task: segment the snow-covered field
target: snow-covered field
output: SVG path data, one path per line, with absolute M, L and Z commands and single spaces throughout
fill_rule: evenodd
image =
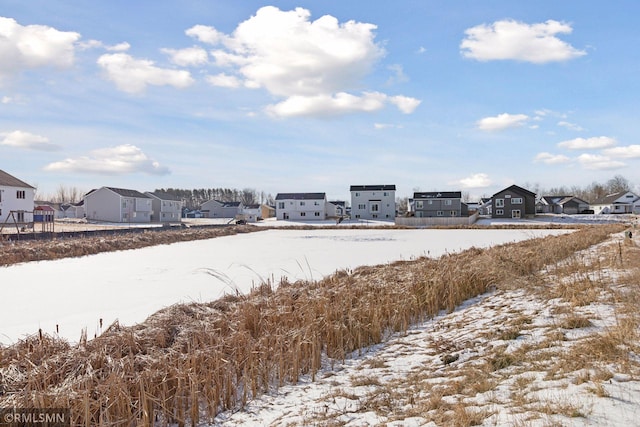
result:
M 99 333 L 117 319 L 126 326 L 140 322 L 157 310 L 176 303 L 217 299 L 225 293 L 246 292 L 254 285 L 266 279 L 276 283 L 283 277 L 293 280 L 302 279 L 316 279 L 341 269 L 350 269 L 362 265 L 373 265 L 422 256 L 435 256 L 476 246 L 483 247 L 545 235 L 563 233 L 568 230 L 415 230 L 335 229 L 331 230 L 274 230 L 189 242 L 51 261 L 34 262 L 0 268 L 0 288 L 3 304 L 0 313 L 0 343 L 9 344 L 40 329 L 45 333 L 57 334 L 74 342 L 79 339 L 82 329 L 86 327 L 89 338 Z

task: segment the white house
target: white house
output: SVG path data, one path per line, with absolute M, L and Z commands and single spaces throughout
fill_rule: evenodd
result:
M 21 223 L 26 223 L 33 222 L 33 217 L 35 188 L 28 184 L 0 169 L 0 225 L 7 221 Z
M 629 191 L 623 191 L 617 193 L 611 194 L 591 202 L 591 208 L 595 214 L 613 214 L 636 213 L 640 213 L 640 196 L 637 195 Z
M 241 214 L 243 219 L 249 222 L 256 222 L 259 220 L 263 219 L 262 214 L 262 206 L 259 204 L 251 204 L 242 207 Z
M 327 216 L 330 217 L 342 218 L 342 217 L 346 216 L 346 201 L 327 201 Z
M 151 221 L 152 207 L 152 199 L 147 195 L 135 190 L 115 188 L 111 187 L 102 187 L 91 191 L 84 196 L 84 206 L 86 218 L 90 220 L 111 222 L 118 223 L 147 223 Z
M 152 207 L 151 222 L 180 222 L 182 213 L 182 200 L 176 196 L 164 192 L 157 191 L 153 192 L 147 192 L 143 193 L 151 198 L 152 202 Z
M 278 193 L 276 196 L 276 218 L 282 220 L 325 220 L 327 216 L 327 209 L 326 207 L 327 201 L 325 193 Z
M 351 195 L 351 219 L 371 219 L 394 220 L 396 213 L 395 195 L 396 185 L 353 185 L 350 187 Z
M 210 200 L 204 203 L 203 203 L 200 209 L 205 217 L 210 218 L 234 218 L 238 215 L 242 213 L 243 206 L 241 202 L 226 202 L 215 200 Z

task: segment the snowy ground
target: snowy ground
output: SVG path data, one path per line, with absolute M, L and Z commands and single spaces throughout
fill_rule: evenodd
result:
M 587 338 L 606 333 L 619 320 L 614 313 L 612 301 L 605 297 L 616 287 L 604 288 L 600 300 L 576 307 L 558 299 L 541 298 L 536 292 L 515 286 L 514 289 L 498 289 L 468 301 L 452 313 L 445 313 L 381 344 L 358 352 L 343 362 L 334 362 L 316 377 L 315 381 L 305 378 L 297 384 L 283 387 L 252 401 L 242 411 L 221 413 L 215 420 L 218 426 L 359 426 L 380 425 L 401 427 L 447 425 L 524 426 L 638 426 L 640 418 L 640 379 L 627 372 L 623 362 L 609 364 L 598 370 L 590 366 L 571 366 L 572 352 L 590 359 L 592 355 L 576 350 Z M 567 315 L 588 318 L 591 326 L 566 329 L 559 326 Z M 456 413 L 456 420 L 433 422 L 440 412 Z M 608 273 L 594 270 L 594 274 L 607 282 Z M 482 414 L 474 422 L 473 413 Z M 497 355 L 506 355 L 504 363 Z
M 149 315 L 162 308 L 176 303 L 217 299 L 225 293 L 246 292 L 255 284 L 268 279 L 276 283 L 283 277 L 291 279 L 318 279 L 337 270 L 410 259 L 421 256 L 436 256 L 474 246 L 481 247 L 563 232 L 568 230 L 412 230 L 341 229 L 337 230 L 274 230 L 116 252 L 104 253 L 85 257 L 27 263 L 0 268 L 0 295 L 4 303 L 0 315 L 0 343 L 9 344 L 40 329 L 49 334 L 57 333 L 73 342 L 78 341 L 82 329 L 86 328 L 89 337 L 98 334 L 117 319 L 125 326 L 143 321 Z

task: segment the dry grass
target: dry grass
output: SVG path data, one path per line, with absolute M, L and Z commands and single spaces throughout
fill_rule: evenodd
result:
M 287 383 L 296 383 L 302 374 L 315 377 L 326 359 L 344 360 L 356 350 L 381 342 L 393 332 L 404 331 L 411 325 L 432 317 L 444 310 L 451 311 L 464 301 L 497 286 L 536 276 L 544 267 L 568 258 L 577 251 L 591 247 L 621 229 L 615 226 L 586 227 L 568 235 L 553 236 L 485 249 L 474 248 L 437 259 L 424 258 L 374 267 L 361 267 L 350 273 L 343 271 L 319 281 L 273 284 L 265 283 L 246 295 L 229 296 L 210 303 L 173 306 L 154 314 L 141 325 L 125 327 L 115 324 L 99 337 L 72 346 L 61 340 L 46 336 L 33 336 L 10 347 L 0 348 L 0 406 L 70 407 L 74 425 L 117 426 L 160 424 L 193 425 L 205 420 L 212 420 L 220 411 L 240 407 L 249 399 Z M 437 393 L 430 393 L 427 402 L 413 405 L 432 408 L 450 425 L 474 425 L 488 413 L 444 405 Z M 494 383 L 489 375 L 523 362 L 517 356 L 505 352 L 488 358 L 486 370 L 468 370 L 468 375 L 484 385 L 478 388 L 460 387 L 478 392 L 490 390 Z M 392 413 L 400 397 L 388 390 L 363 402 Z M 623 330 L 613 330 L 600 338 L 602 347 L 621 344 Z M 620 319 L 620 328 L 628 328 L 626 320 Z M 362 378 L 368 384 L 376 384 L 371 378 Z

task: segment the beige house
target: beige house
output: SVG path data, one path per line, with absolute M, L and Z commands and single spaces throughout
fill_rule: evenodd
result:
M 86 217 L 88 220 L 120 223 L 147 223 L 151 221 L 152 207 L 152 199 L 147 195 L 135 190 L 125 189 L 110 187 L 103 187 L 91 191 L 84 196 L 84 204 Z

